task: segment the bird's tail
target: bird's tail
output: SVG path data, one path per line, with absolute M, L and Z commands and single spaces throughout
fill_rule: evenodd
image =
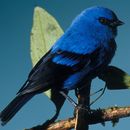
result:
M 0 113 L 0 117 L 1 125 L 5 125 L 11 118 L 13 118 L 14 115 L 21 109 L 23 105 L 31 99 L 34 95 L 35 94 L 27 94 L 23 95 L 19 95 L 14 98 L 10 104 L 8 104 L 6 108 Z

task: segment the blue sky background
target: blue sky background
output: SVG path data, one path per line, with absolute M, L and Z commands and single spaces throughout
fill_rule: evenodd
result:
M 98 5 L 107 7 L 115 11 L 118 16 L 121 20 L 125 22 L 125 25 L 119 28 L 119 33 L 116 39 L 118 47 L 116 54 L 111 64 L 119 67 L 130 73 L 130 45 L 129 41 L 130 29 L 130 6 L 130 1 L 128 0 L 93 0 L 20 0 L 0 0 L 0 61 L 0 111 L 10 102 L 26 79 L 27 76 L 32 67 L 30 57 L 30 34 L 32 23 L 32 19 L 34 7 L 38 5 L 44 8 L 49 12 L 57 19 L 65 31 L 75 17 L 75 16 L 88 7 Z M 35 97 L 23 107 L 17 115 L 4 127 L 0 127 L 1 130 L 22 130 L 25 128 L 29 128 L 45 121 L 53 115 L 55 111 L 54 105 L 50 102 L 48 98 L 42 94 Z M 102 108 L 111 106 L 116 105 L 121 106 L 130 105 L 130 90 L 113 91 L 107 90 L 101 99 L 95 103 L 92 107 L 95 108 Z M 129 117 L 124 119 L 121 119 L 119 123 L 113 129 L 111 123 L 106 123 L 106 126 L 104 127 L 100 124 L 90 126 L 90 130 L 98 130 L 96 129 L 105 130 L 115 129 L 114 130 L 130 129 Z M 66 102 L 60 114 L 59 119 L 70 117 L 73 115 L 73 108 L 70 103 Z M 92 86 L 92 90 L 97 90 L 105 85 L 99 80 L 95 80 Z M 71 92 L 72 97 L 76 100 Z

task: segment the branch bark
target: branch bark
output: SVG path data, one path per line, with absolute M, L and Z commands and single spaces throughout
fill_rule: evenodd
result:
M 129 117 L 130 115 L 130 106 L 126 107 L 112 107 L 105 109 L 92 110 L 92 111 L 87 118 L 88 118 L 87 122 L 85 122 L 90 124 L 90 125 L 92 124 L 103 123 L 107 121 L 112 121 L 120 118 Z M 43 128 L 41 124 L 41 126 L 37 126 L 29 129 L 24 129 L 27 130 L 69 130 L 75 127 L 75 122 L 76 120 L 73 116 L 72 118 L 68 118 L 68 119 L 56 122 L 51 124 L 45 129 L 45 127 Z

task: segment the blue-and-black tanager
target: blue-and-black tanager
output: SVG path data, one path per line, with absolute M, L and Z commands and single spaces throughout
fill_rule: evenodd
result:
M 58 91 L 67 91 L 85 86 L 86 82 L 90 80 L 90 81 L 97 76 L 99 76 L 108 65 L 111 61 L 116 49 L 116 45 L 115 38 L 117 34 L 117 27 L 123 24 L 117 17 L 115 13 L 107 8 L 101 7 L 92 7 L 85 10 L 79 15 L 76 17 L 70 26 L 66 31 L 55 43 L 51 48 L 40 60 L 35 66 L 30 73 L 27 80 L 20 90 L 18 91 L 17 95 L 14 99 L 0 114 L 0 118 L 3 125 L 7 123 L 20 109 L 20 108 L 34 96 L 47 90 L 51 87 Z

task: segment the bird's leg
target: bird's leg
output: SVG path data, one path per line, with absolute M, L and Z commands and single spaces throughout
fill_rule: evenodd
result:
M 87 111 L 87 109 L 88 111 L 87 106 L 86 107 L 85 105 L 86 109 L 82 107 L 82 105 L 80 103 L 78 104 L 69 96 L 65 93 L 63 92 L 65 91 L 60 91 L 59 93 L 66 99 L 74 106 L 76 112 L 76 109 L 83 109 Z M 78 96 L 78 90 L 77 92 L 77 98 Z
M 77 107 L 77 103 L 71 98 L 66 94 L 65 95 L 64 91 L 60 91 L 59 93 L 67 99 L 74 107 L 74 108 Z

